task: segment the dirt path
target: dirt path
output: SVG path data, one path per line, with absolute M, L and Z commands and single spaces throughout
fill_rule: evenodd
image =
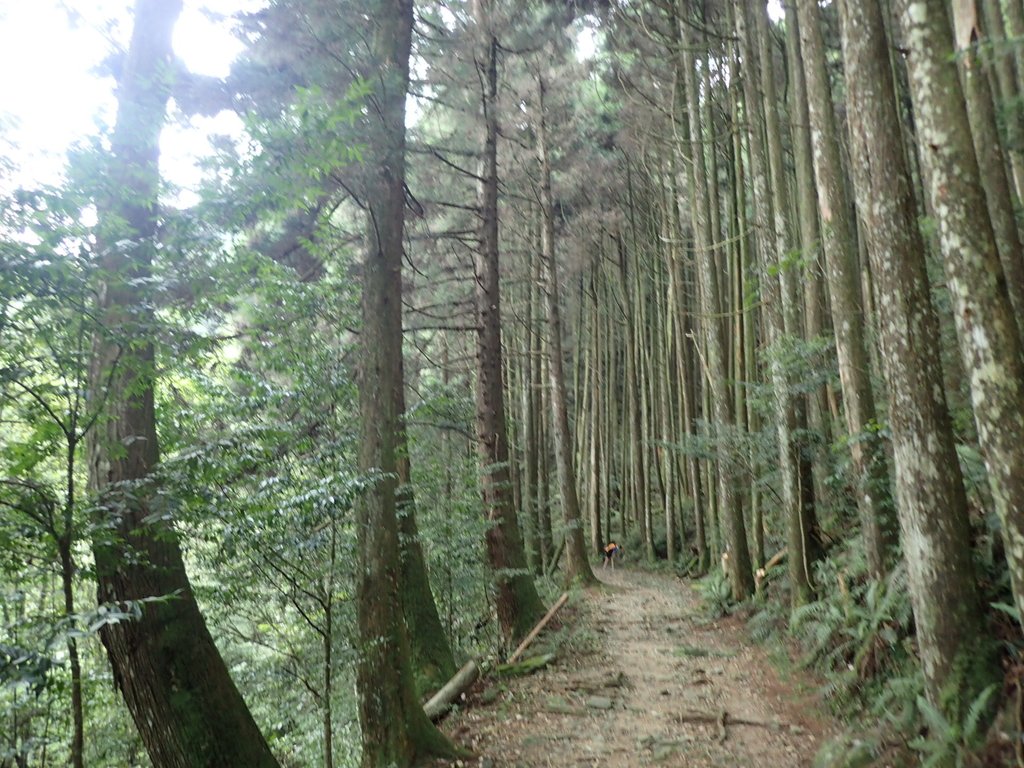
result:
M 830 725 L 811 695 L 797 690 L 807 685 L 789 674 L 783 683 L 761 648 L 751 645 L 740 623 L 735 618 L 709 622 L 701 612 L 699 597 L 691 585 L 670 576 L 620 569 L 599 572 L 606 586 L 588 591 L 574 615 L 565 620 L 575 638 L 563 648 L 555 665 L 528 677 L 515 679 L 476 691 L 469 706 L 445 724 L 458 742 L 471 746 L 481 759 L 467 764 L 500 768 L 540 768 L 544 766 L 600 766 L 610 768 L 645 766 L 785 768 L 809 765 Z M 759 725 L 740 724 L 734 720 L 756 721 Z M 724 734 L 719 720 L 726 713 Z

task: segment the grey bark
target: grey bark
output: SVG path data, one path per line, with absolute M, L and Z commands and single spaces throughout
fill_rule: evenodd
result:
M 892 562 L 897 526 L 891 505 L 890 482 L 884 453 L 877 435 L 876 412 L 864 331 L 864 316 L 858 277 L 853 224 L 841 165 L 837 130 L 825 62 L 825 50 L 819 18 L 820 10 L 815 0 L 799 0 L 797 4 L 803 66 L 806 76 L 818 205 L 823 231 L 823 246 L 849 445 L 857 484 L 857 501 L 870 572 L 877 578 L 885 573 Z
M 572 435 L 569 428 L 567 396 L 563 368 L 561 315 L 557 266 L 556 259 L 553 202 L 545 109 L 545 94 L 546 86 L 543 76 L 538 76 L 537 150 L 541 179 L 540 196 L 543 219 L 542 238 L 542 256 L 545 266 L 544 292 L 546 299 L 548 327 L 548 364 L 557 472 L 565 526 L 565 549 L 567 557 L 567 580 L 588 584 L 596 581 L 587 556 L 573 457 Z
M 897 510 L 928 700 L 959 721 L 964 706 L 991 676 L 991 647 L 985 632 L 971 552 L 965 495 L 942 385 L 937 320 L 931 303 L 909 167 L 903 148 L 882 12 L 878 0 L 843 0 L 839 3 L 858 213 L 863 219 L 878 307 L 883 369 L 887 381 L 894 457 Z
M 497 139 L 498 43 L 493 30 L 489 0 L 476 0 L 473 4 L 476 37 L 475 56 L 482 89 L 481 104 L 483 131 L 478 190 L 478 204 L 480 220 L 480 242 L 476 260 L 477 353 L 476 422 L 478 451 L 481 467 L 481 487 L 485 512 L 492 524 L 486 535 L 488 558 L 495 577 L 497 614 L 505 641 L 510 642 L 528 632 L 544 609 L 526 565 L 526 559 L 512 498 L 508 463 L 509 457 L 503 385 L 503 359 L 501 341 L 501 304 L 499 278 Z
M 1019 469 L 1024 466 L 1024 359 L 1017 325 L 1002 271 L 996 239 L 987 212 L 986 196 L 977 161 L 955 63 L 948 15 L 942 0 L 897 0 L 895 5 L 910 53 L 909 65 L 911 89 L 920 132 L 919 149 L 928 180 L 928 194 L 937 219 L 947 285 L 952 299 L 961 355 L 970 386 L 971 402 L 995 507 L 1000 521 L 1017 608 L 1024 608 L 1024 477 Z
M 709 216 L 704 204 L 707 199 L 707 180 L 698 97 L 689 28 L 686 24 L 682 24 L 680 53 L 688 107 L 691 171 L 690 177 L 693 221 L 698 259 L 703 333 L 711 386 L 719 389 L 710 391 L 717 428 L 726 431 L 733 423 L 730 400 L 725 391 L 727 380 L 723 352 L 726 348 L 722 326 L 719 320 L 721 309 L 718 276 L 711 249 L 712 239 Z M 741 601 L 754 592 L 754 583 L 744 519 L 737 508 L 731 474 L 719 467 L 717 497 L 729 555 L 728 570 L 734 598 Z

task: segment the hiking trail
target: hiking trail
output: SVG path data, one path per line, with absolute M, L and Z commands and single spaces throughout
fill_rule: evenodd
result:
M 670 575 L 621 568 L 597 571 L 603 584 L 574 598 L 560 622 L 578 638 L 561 648 L 556 663 L 529 676 L 510 679 L 489 678 L 471 692 L 468 705 L 447 720 L 443 728 L 479 757 L 461 764 L 483 768 L 542 768 L 546 766 L 600 766 L 610 768 L 645 766 L 776 768 L 808 766 L 821 743 L 835 727 L 816 698 L 813 682 L 801 673 L 785 673 L 785 680 L 768 658 L 769 650 L 753 644 L 738 617 L 708 618 L 693 584 Z

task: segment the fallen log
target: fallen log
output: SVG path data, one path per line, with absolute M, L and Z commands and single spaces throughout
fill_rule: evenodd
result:
M 468 690 L 480 675 L 481 669 L 475 660 L 469 660 L 424 706 L 424 711 L 430 720 L 435 721 L 444 716 L 459 697 Z
M 760 593 L 764 581 L 767 577 L 770 570 L 785 558 L 788 550 L 784 548 L 777 553 L 771 558 L 767 562 L 762 568 L 758 568 L 755 573 L 755 591 Z
M 501 664 L 495 668 L 495 674 L 500 677 L 512 677 L 529 675 L 549 665 L 555 660 L 556 656 L 552 652 L 513 663 Z
M 568 599 L 569 593 L 565 592 L 554 605 L 533 629 L 508 659 L 508 664 L 512 664 L 517 661 L 526 649 L 540 633 L 550 620 L 565 603 Z
M 789 726 L 778 721 L 771 721 L 757 720 L 732 716 L 723 710 L 717 714 L 706 712 L 696 712 L 692 711 L 680 713 L 674 716 L 674 720 L 680 723 L 690 723 L 716 725 L 721 739 L 727 725 L 741 725 L 766 728 L 772 730 L 781 730 L 785 727 L 795 731 L 796 726 Z

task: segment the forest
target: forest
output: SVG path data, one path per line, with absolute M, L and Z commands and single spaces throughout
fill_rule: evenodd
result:
M 192 73 L 175 50 L 175 27 L 188 0 L 132 0 L 99 72 L 116 99 L 112 119 L 69 147 L 58 182 L 26 182 L 9 114 L 0 118 L 0 768 L 129 766 L 239 768 L 476 765 L 474 746 L 422 705 L 466 663 L 504 661 L 566 590 L 570 607 L 610 594 L 601 554 L 610 541 L 622 547 L 616 571 L 655 573 L 670 590 L 697 590 L 705 616 L 736 620 L 736 641 L 774 648 L 817 682 L 817 706 L 841 724 L 813 765 L 1024 766 L 1024 4 L 1005 0 L 262 0 L 227 18 L 243 47 L 226 78 Z M 162 138 L 228 111 L 241 128 L 215 137 L 200 160 L 203 182 L 188 192 L 170 182 Z M 655 765 L 640 754 L 615 765 Z

